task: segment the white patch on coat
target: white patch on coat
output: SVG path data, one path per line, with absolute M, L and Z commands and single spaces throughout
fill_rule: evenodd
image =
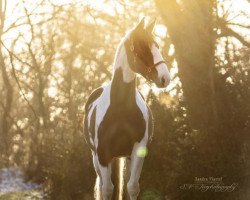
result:
M 94 138 L 94 142 L 91 134 L 89 131 L 90 140 L 93 146 L 97 149 L 98 143 L 98 137 L 97 133 L 98 128 L 104 117 L 110 104 L 110 89 L 111 85 L 109 84 L 110 85 L 103 86 L 103 91 L 101 95 L 90 105 L 91 107 L 88 113 L 87 119 L 88 127 L 90 127 L 92 117 L 94 109 L 96 109 L 95 123 Z
M 131 32 L 127 32 L 129 33 L 122 39 L 117 48 L 114 61 L 113 74 L 114 76 L 115 71 L 119 68 L 121 67 L 122 68 L 123 76 L 123 81 L 127 83 L 128 83 L 134 80 L 136 76 L 135 72 L 131 69 L 128 62 L 127 57 L 125 46 L 124 44 L 126 40 L 130 37 Z
M 157 73 L 158 71 L 158 77 L 160 81 L 163 77 L 165 80 L 165 85 L 163 86 L 167 86 L 169 83 L 171 79 L 170 73 L 169 73 L 167 65 L 164 63 L 162 63 L 156 67 Z M 164 60 L 161 53 L 160 54 L 160 50 L 155 46 L 157 45 L 153 44 L 151 49 L 152 55 L 153 53 L 154 64 L 155 64 L 161 61 L 165 61 Z
M 97 136 L 99 126 L 103 120 L 104 117 L 110 105 L 110 94 L 111 86 L 110 84 L 106 86 L 103 86 L 103 91 L 101 95 L 99 97 L 95 102 L 96 108 L 96 115 L 95 132 L 95 141 L 94 141 L 96 149 L 97 149 L 98 143 L 98 134 Z

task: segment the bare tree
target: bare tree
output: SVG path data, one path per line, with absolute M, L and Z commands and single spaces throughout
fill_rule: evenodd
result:
M 9 148 L 10 141 L 8 134 L 11 124 L 9 117 L 11 111 L 13 96 L 13 90 L 9 76 L 6 63 L 5 64 L 2 48 L 2 36 L 3 34 L 5 17 L 7 5 L 7 0 L 0 0 L 0 18 L 1 22 L 0 27 L 0 41 L 1 39 L 0 46 L 0 63 L 1 75 L 3 80 L 4 86 L 4 98 L 0 100 L 2 101 L 3 113 L 1 116 L 0 140 L 1 141 L 0 146 L 0 152 L 4 152 L 7 153 Z

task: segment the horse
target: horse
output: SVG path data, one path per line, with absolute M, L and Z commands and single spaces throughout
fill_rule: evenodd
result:
M 136 78 L 138 73 L 148 81 L 155 83 L 157 87 L 164 88 L 170 83 L 170 74 L 168 70 L 167 65 L 160 52 L 159 47 L 153 37 L 154 21 L 145 26 L 145 19 L 143 18 L 136 26 L 129 31 L 121 41 L 117 48 L 113 65 L 113 74 L 112 79 L 109 83 L 94 90 L 90 95 L 85 106 L 84 132 L 86 141 L 92 151 L 93 163 L 96 172 L 100 179 L 99 189 L 103 200 L 111 200 L 114 187 L 111 178 L 111 163 L 114 158 L 125 157 L 127 165 L 126 169 L 129 176 L 126 187 L 129 200 L 136 200 L 140 191 L 139 186 L 139 180 L 148 144 L 150 143 L 153 132 L 153 116 L 142 95 L 138 90 L 136 86 Z

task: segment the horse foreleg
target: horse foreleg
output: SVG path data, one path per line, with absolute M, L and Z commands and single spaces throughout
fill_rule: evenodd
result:
M 129 200 L 129 196 L 127 188 L 127 184 L 129 180 L 130 176 L 131 160 L 130 156 L 129 158 L 128 156 L 125 161 L 125 165 L 126 169 L 124 173 L 125 173 L 124 180 L 124 186 L 123 195 L 123 199 L 127 200 L 128 198 Z
M 100 195 L 102 187 L 102 182 L 100 169 L 97 155 L 93 152 L 92 151 L 93 162 L 94 168 L 98 177 L 99 177 L 99 184 L 97 179 L 96 178 L 95 194 L 95 199 L 99 200 L 101 198 Z
M 139 184 L 139 180 L 143 165 L 144 159 L 144 157 L 139 157 L 137 154 L 138 149 L 142 147 L 140 146 L 142 145 L 138 144 L 136 145 L 135 145 L 132 152 L 130 164 L 130 169 L 128 165 L 128 167 L 129 173 L 130 171 L 130 176 L 129 180 L 127 184 L 127 188 L 129 200 L 136 200 L 140 191 Z
M 114 186 L 113 186 L 111 178 L 111 163 L 109 163 L 107 167 L 103 166 L 99 164 L 99 166 L 101 177 L 100 176 L 102 186 L 101 187 L 101 195 L 103 200 L 111 200 Z

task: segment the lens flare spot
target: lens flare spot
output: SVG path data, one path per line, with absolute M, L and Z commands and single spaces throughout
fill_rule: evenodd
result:
M 146 157 L 148 153 L 148 151 L 146 147 L 139 147 L 136 152 L 136 155 L 139 157 Z

